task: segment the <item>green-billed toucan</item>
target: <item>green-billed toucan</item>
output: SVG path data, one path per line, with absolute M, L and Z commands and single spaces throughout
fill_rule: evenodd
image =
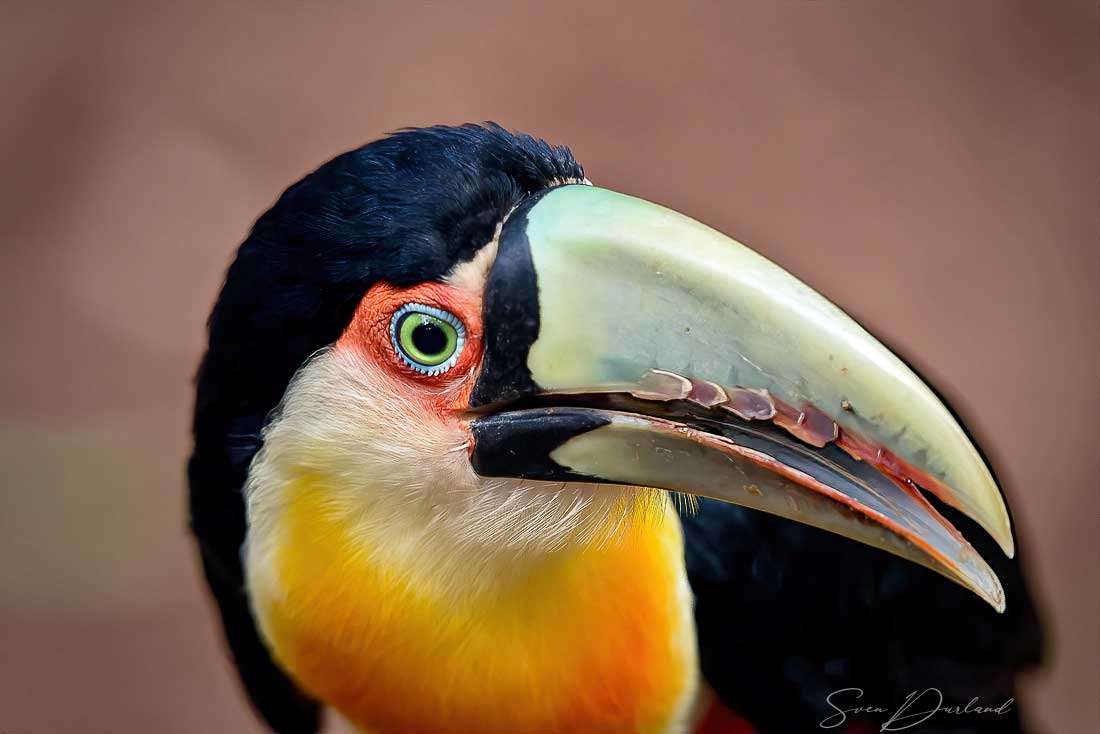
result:
M 1038 626 L 1016 562 L 1009 515 L 986 462 L 943 401 L 899 358 L 822 296 L 752 250 L 679 213 L 592 185 L 567 149 L 488 124 L 406 130 L 337 157 L 289 188 L 257 222 L 235 258 L 209 322 L 209 347 L 199 371 L 191 465 L 191 523 L 237 666 L 252 702 L 280 734 L 316 732 L 323 703 L 368 732 L 570 732 L 811 731 L 869 725 L 875 708 L 895 709 L 910 691 L 939 690 L 945 707 L 978 698 L 989 710 L 944 712 L 933 725 L 983 731 L 1017 731 L 1014 673 L 1038 658 Z

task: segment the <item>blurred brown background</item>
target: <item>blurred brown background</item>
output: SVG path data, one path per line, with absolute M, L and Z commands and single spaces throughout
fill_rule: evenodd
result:
M 0 731 L 9 734 L 53 732 L 259 732 L 236 686 L 184 532 L 182 467 L 188 448 L 190 380 L 203 345 L 203 323 L 232 252 L 256 216 L 292 181 L 330 156 L 401 126 L 493 120 L 572 146 L 594 182 L 669 204 L 740 238 L 804 278 L 902 350 L 956 402 L 993 458 L 1007 489 L 1053 640 L 1051 664 L 1028 680 L 1027 697 L 1039 732 L 1098 732 L 1100 462 L 1097 458 L 1100 287 L 1100 11 L 1096 2 L 925 2 L 651 3 L 628 10 L 591 2 L 460 8 L 448 3 L 394 4 L 73 2 L 0 6 L 0 95 L 2 359 L 0 363 Z

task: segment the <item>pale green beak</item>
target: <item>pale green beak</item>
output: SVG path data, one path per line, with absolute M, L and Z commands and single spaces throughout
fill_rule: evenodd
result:
M 987 564 L 922 495 L 917 485 L 976 520 L 1011 557 L 1014 547 L 1009 517 L 995 481 L 966 432 L 928 386 L 896 356 L 833 304 L 772 262 L 709 227 L 653 203 L 590 186 L 568 184 L 531 199 L 513 213 L 503 229 L 485 295 L 486 359 L 470 406 L 492 412 L 473 421 L 475 469 L 484 474 L 592 480 L 650 486 L 703 495 L 789 517 L 904 556 L 948 576 L 1003 610 L 1003 590 Z

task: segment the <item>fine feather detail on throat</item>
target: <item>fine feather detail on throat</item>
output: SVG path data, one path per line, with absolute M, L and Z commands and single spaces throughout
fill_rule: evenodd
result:
M 353 552 L 368 552 L 389 558 L 394 567 L 447 580 L 457 588 L 468 589 L 471 582 L 488 582 L 539 557 L 575 547 L 599 547 L 619 542 L 625 530 L 639 523 L 663 522 L 665 496 L 658 491 L 619 486 L 484 478 L 474 474 L 468 459 L 469 435 L 457 418 L 424 413 L 424 407 L 404 398 L 396 377 L 369 368 L 355 351 L 330 349 L 316 354 L 297 374 L 264 434 L 264 446 L 253 463 L 245 489 L 249 516 L 249 564 L 261 568 L 277 540 L 279 519 L 288 510 L 289 488 L 308 476 L 314 492 L 322 493 L 324 511 L 342 518 L 353 535 L 363 544 Z

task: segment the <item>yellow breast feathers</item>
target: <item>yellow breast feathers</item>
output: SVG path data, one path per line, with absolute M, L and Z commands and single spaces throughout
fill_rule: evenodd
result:
M 393 548 L 400 540 L 366 537 L 325 504 L 324 495 L 308 477 L 297 483 L 276 531 L 280 536 L 264 583 L 252 582 L 253 603 L 263 631 L 278 661 L 313 695 L 332 706 L 367 731 L 391 734 L 402 732 L 652 732 L 681 730 L 695 695 L 698 677 L 690 595 L 684 572 L 681 528 L 671 504 L 662 493 L 653 510 L 639 514 L 609 540 L 567 547 L 530 560 L 517 569 L 496 569 L 488 583 L 461 585 L 418 570 L 417 562 L 402 563 Z

